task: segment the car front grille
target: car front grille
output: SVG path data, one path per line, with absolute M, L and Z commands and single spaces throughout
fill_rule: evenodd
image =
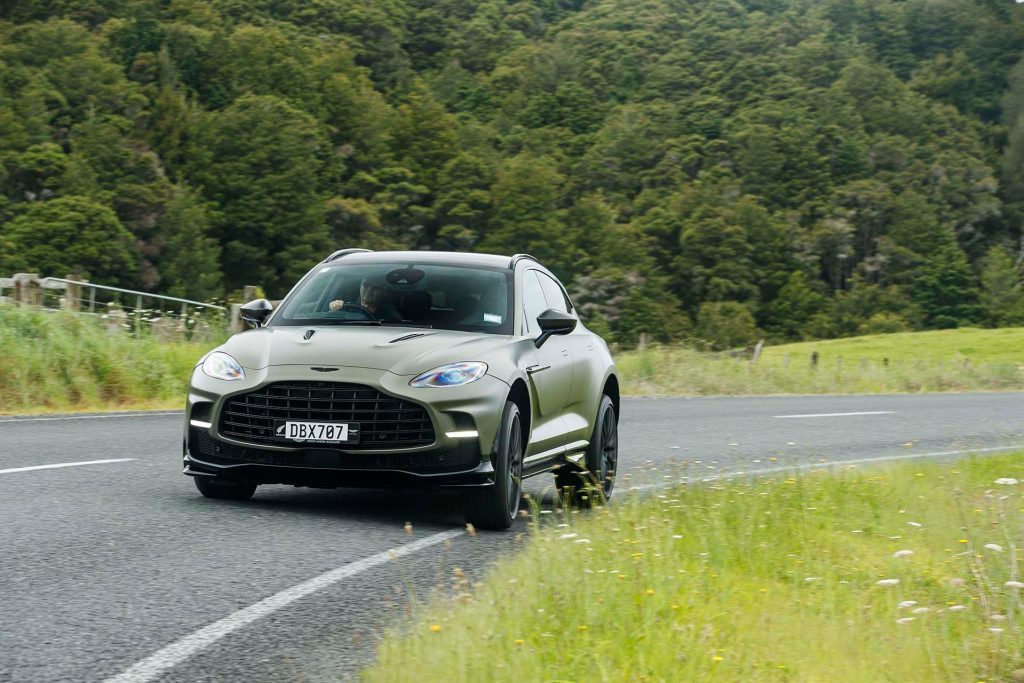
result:
M 387 395 L 370 386 L 333 382 L 302 381 L 273 383 L 251 392 L 230 397 L 225 403 L 220 414 L 219 431 L 222 436 L 257 444 L 289 445 L 274 435 L 275 421 L 281 420 L 359 423 L 360 443 L 340 444 L 335 447 L 347 450 L 368 450 L 427 446 L 436 442 L 433 426 L 425 409 L 420 405 Z

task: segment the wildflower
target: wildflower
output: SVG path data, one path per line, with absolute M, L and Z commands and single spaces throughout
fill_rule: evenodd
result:
M 560 536 L 558 540 L 562 540 L 574 538 L 578 536 L 578 534 L 576 533 L 568 533 Z
M 883 579 L 876 582 L 876 585 L 883 586 L 893 586 L 899 584 L 901 580 L 894 578 L 890 578 L 888 579 Z
M 716 655 L 717 656 L 713 656 L 712 659 L 715 662 L 719 662 L 723 661 L 724 658 L 720 656 Z
M 1008 581 L 1004 583 L 1005 587 L 1016 589 L 1024 588 L 1024 582 L 1016 581 Z
M 806 583 L 807 582 L 821 581 L 821 577 L 806 577 L 803 579 Z
M 1013 478 L 1004 477 L 1004 478 L 995 479 L 994 483 L 1001 485 L 1015 485 L 1019 483 L 1017 479 Z
M 1003 629 L 999 627 L 989 627 L 988 630 L 993 633 L 995 634 L 999 634 L 1003 632 Z
M 899 619 L 897 619 L 895 623 L 902 624 L 908 623 L 915 620 L 917 618 L 913 617 L 904 617 Z
M 919 523 L 911 521 L 907 523 L 914 527 L 921 527 L 924 526 L 920 523 Z
M 912 614 L 923 614 L 927 613 L 931 611 L 930 608 L 926 607 L 919 607 L 911 611 Z
M 1003 552 L 1003 548 L 999 545 L 994 543 L 989 543 L 984 545 L 984 548 L 987 549 L 992 550 L 996 552 Z
M 906 557 L 914 554 L 914 551 L 909 549 L 905 549 L 897 551 L 893 554 L 894 558 Z
M 947 611 L 953 612 L 958 611 L 963 611 L 969 608 L 965 605 L 952 605 L 947 608 Z
M 579 544 L 589 544 L 591 541 L 585 538 L 581 538 L 576 540 L 575 539 L 574 543 Z
M 994 621 L 1003 621 L 1007 619 L 1008 618 L 1004 615 L 1000 614 L 991 614 L 993 615 L 989 615 L 989 618 Z
M 584 624 L 582 624 L 578 626 L 579 631 L 584 632 L 588 630 L 588 626 Z
M 646 591 L 646 595 L 651 596 L 652 596 L 655 594 L 655 590 L 653 589 L 647 589 Z
M 437 633 L 441 632 L 442 628 L 440 624 L 435 624 L 431 625 L 430 629 L 433 633 Z
M 951 578 L 949 581 L 950 585 L 954 587 L 960 587 L 965 585 L 966 581 L 961 578 Z
M 672 536 L 673 539 L 681 539 L 684 537 L 681 535 L 677 534 Z
M 906 600 L 901 602 L 896 606 L 901 609 L 912 607 L 918 604 L 918 602 L 913 600 Z
M 525 644 L 525 641 L 522 639 L 517 639 L 514 641 L 517 646 L 521 646 Z

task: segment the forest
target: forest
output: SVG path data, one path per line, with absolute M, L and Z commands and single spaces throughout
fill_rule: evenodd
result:
M 644 334 L 656 341 L 700 340 L 724 349 L 761 337 L 781 341 L 948 327 L 1024 325 L 1021 240 L 1024 202 L 1024 6 L 1005 0 L 0 0 L 0 273 L 79 274 L 95 282 L 204 300 L 223 298 L 252 283 L 278 299 L 312 265 L 336 248 L 427 249 L 534 254 L 562 278 L 590 327 L 625 347 Z

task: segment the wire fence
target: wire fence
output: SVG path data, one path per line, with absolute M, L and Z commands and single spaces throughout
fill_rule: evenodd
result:
M 125 332 L 138 336 L 145 334 L 168 340 L 180 339 L 195 341 L 207 341 L 224 337 L 229 325 L 229 309 L 222 305 L 92 283 L 74 278 L 40 277 L 36 274 L 19 273 L 7 278 L 0 277 L 0 303 L 34 306 L 46 311 L 64 311 L 82 315 L 94 316 L 104 321 L 110 332 Z

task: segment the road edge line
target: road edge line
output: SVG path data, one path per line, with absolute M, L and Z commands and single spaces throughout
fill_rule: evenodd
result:
M 298 600 L 324 588 L 391 560 L 406 556 L 464 534 L 463 530 L 453 530 L 435 534 L 341 566 L 283 590 L 193 632 L 173 642 L 146 658 L 137 662 L 122 673 L 106 679 L 103 683 L 147 683 L 228 635 Z

